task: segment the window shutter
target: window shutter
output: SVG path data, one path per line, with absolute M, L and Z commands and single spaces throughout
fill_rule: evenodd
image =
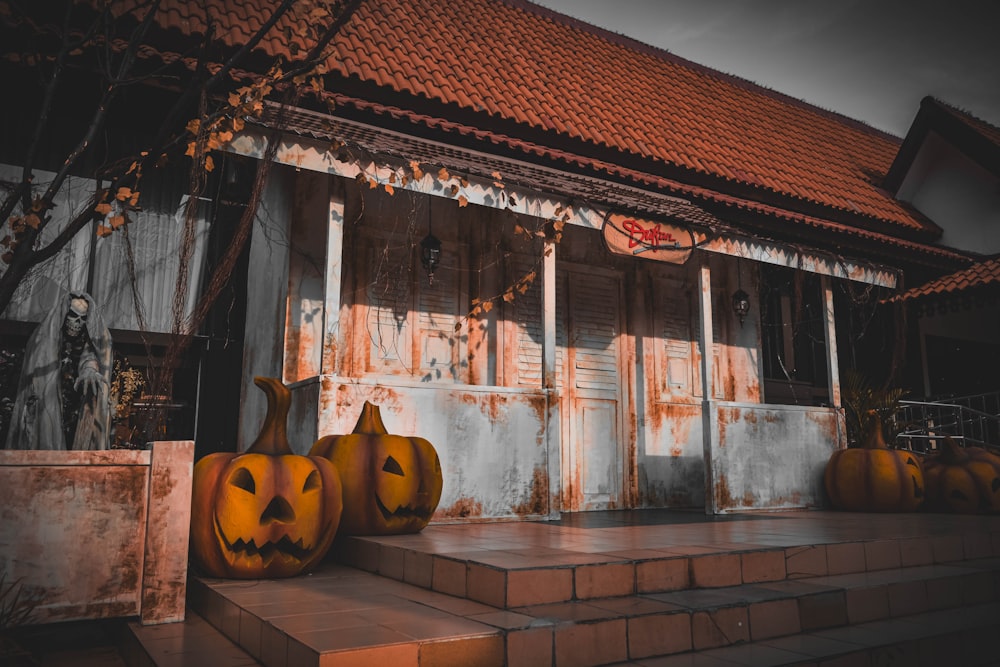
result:
M 431 381 L 448 379 L 459 380 L 461 375 L 461 332 L 456 332 L 455 326 L 459 321 L 460 306 L 459 253 L 443 247 L 440 267 L 435 272 L 432 284 L 422 271 L 419 277 L 417 319 L 420 354 L 419 374 Z
M 367 289 L 368 309 L 366 325 L 366 331 L 370 344 L 369 371 L 399 374 L 409 374 L 412 363 L 412 326 L 410 320 L 412 297 L 411 287 L 413 278 L 408 246 L 379 246 L 387 241 L 374 240 L 368 252 L 368 279 Z
M 573 288 L 571 292 L 575 355 L 574 372 L 576 387 L 583 389 L 600 389 L 618 391 L 618 349 L 617 345 L 618 323 L 609 314 L 618 312 L 617 305 L 618 294 L 616 281 L 596 276 L 573 273 L 572 278 Z

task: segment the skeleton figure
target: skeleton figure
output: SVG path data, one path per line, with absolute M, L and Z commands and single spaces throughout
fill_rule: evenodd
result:
M 109 447 L 111 342 L 109 333 L 90 295 L 82 293 L 66 295 L 60 307 L 52 309 L 31 336 L 28 342 L 6 445 L 7 449 L 105 449 Z

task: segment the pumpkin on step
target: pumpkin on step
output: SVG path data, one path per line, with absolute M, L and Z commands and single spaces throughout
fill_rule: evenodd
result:
M 419 437 L 406 437 L 387 433 L 378 407 L 366 401 L 353 433 L 340 436 L 323 436 L 313 446 L 309 455 L 326 457 L 336 467 L 342 480 L 344 509 L 340 527 L 341 535 L 384 535 L 416 533 L 428 524 L 440 500 L 443 484 L 441 464 L 436 451 L 429 441 Z
M 935 511 L 947 511 L 970 514 L 981 512 L 991 513 L 1000 511 L 1000 458 L 984 449 L 976 447 L 962 447 L 951 438 L 945 437 L 943 451 L 924 459 L 923 464 L 927 491 L 928 509 Z
M 324 557 L 336 533 L 342 510 L 342 489 L 336 468 L 326 459 L 293 454 L 287 439 L 287 416 L 290 405 L 290 392 L 278 379 L 257 377 L 253 382 L 267 394 L 268 408 L 260 434 L 244 453 L 211 453 L 198 461 L 193 472 L 191 527 L 191 550 L 195 561 L 208 575 L 224 578 L 277 578 L 295 576 L 308 570 Z
M 824 485 L 834 508 L 850 511 L 907 512 L 916 510 L 924 499 L 924 479 L 921 464 L 916 455 L 909 451 L 888 449 L 883 438 L 880 420 L 874 415 L 874 422 L 862 447 L 835 450 L 829 459 L 824 472 Z

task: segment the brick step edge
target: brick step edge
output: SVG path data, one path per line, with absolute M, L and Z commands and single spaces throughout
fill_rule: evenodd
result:
M 345 538 L 335 543 L 330 560 L 405 583 L 506 609 L 533 604 L 709 588 L 871 572 L 934 565 L 956 565 L 967 561 L 1000 557 L 1000 532 L 994 541 L 992 534 L 968 533 L 927 538 L 898 538 L 763 549 L 659 558 L 619 559 L 583 564 L 561 564 L 531 568 L 506 568 L 443 554 L 432 554 L 400 546 L 390 546 L 368 538 Z M 543 588 L 548 598 L 527 600 Z
M 951 610 L 923 613 L 896 620 L 880 621 L 710 649 L 659 656 L 633 657 L 627 660 L 594 664 L 619 667 L 678 667 L 699 664 L 752 664 L 758 667 L 847 667 L 877 665 L 899 665 L 909 667 L 938 667 L 945 665 L 968 667 L 997 666 L 1000 662 L 995 640 L 1000 627 L 1000 604 L 992 603 Z
M 118 651 L 127 667 L 151 667 L 187 665 L 205 665 L 209 664 L 228 667 L 263 667 L 263 665 L 211 624 L 194 610 L 188 606 L 184 622 L 145 626 L 136 621 L 126 623 L 118 639 Z

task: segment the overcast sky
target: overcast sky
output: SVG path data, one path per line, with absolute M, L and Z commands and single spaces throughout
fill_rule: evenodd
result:
M 1000 25 L 998 0 L 534 0 L 538 4 L 669 51 L 684 58 L 748 80 L 858 120 L 900 137 L 905 135 L 924 95 L 931 95 L 1000 127 Z

